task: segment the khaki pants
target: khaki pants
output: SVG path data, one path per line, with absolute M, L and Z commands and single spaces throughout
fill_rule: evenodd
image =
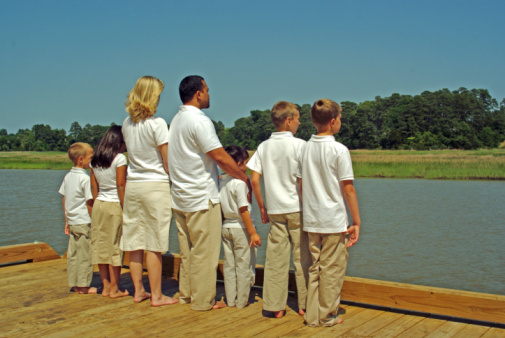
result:
M 308 233 L 309 243 L 309 247 L 313 262 L 309 270 L 309 278 L 307 298 L 307 307 L 305 316 L 305 320 L 309 326 L 331 326 L 336 324 L 338 319 L 337 313 L 340 302 L 340 294 L 344 279 L 348 257 L 348 250 L 346 246 L 349 238 L 343 233 L 326 234 L 318 233 Z
M 226 297 L 228 306 L 235 306 L 239 309 L 244 308 L 247 304 L 249 297 L 251 287 L 254 285 L 255 279 L 256 249 L 254 246 L 249 247 L 250 237 L 246 229 L 242 228 L 223 228 L 222 233 L 224 258 L 223 271 Z
M 308 278 L 308 269 L 311 263 L 310 253 L 308 247 L 307 233 L 302 230 L 301 219 L 301 212 L 287 214 L 269 215 L 271 226 L 268 238 L 264 276 L 263 301 L 263 309 L 269 311 L 278 311 L 285 310 L 287 301 L 289 276 L 290 254 L 290 249 L 292 251 L 298 299 L 298 305 L 299 309 L 306 309 L 307 284 Z
M 184 304 L 191 303 L 191 309 L 196 310 L 210 310 L 215 303 L 217 269 L 221 243 L 221 209 L 220 204 L 213 205 L 209 200 L 209 209 L 195 212 L 184 212 L 174 209 L 174 215 L 178 229 L 178 233 L 181 261 L 179 277 L 179 303 Z
M 67 253 L 67 269 L 68 283 L 70 287 L 89 287 L 91 283 L 93 272 L 93 266 L 91 263 L 91 246 L 90 233 L 91 231 L 90 224 L 81 224 L 77 225 L 69 225 L 70 236 Z

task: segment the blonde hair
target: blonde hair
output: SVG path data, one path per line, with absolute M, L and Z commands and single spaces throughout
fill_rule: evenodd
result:
M 298 107 L 294 104 L 286 101 L 278 101 L 273 107 L 271 113 L 271 118 L 274 125 L 278 128 L 283 124 L 285 120 L 289 117 L 293 118 L 298 111 Z
M 71 145 L 68 151 L 68 156 L 71 161 L 75 164 L 77 165 L 77 161 L 80 156 L 85 157 L 90 149 L 94 149 L 87 143 L 80 142 L 76 142 Z
M 331 100 L 327 99 L 321 99 L 316 101 L 313 105 L 311 109 L 311 118 L 313 123 L 317 126 L 322 126 L 327 124 L 333 119 L 337 118 L 341 114 L 342 110 L 339 104 Z
M 143 76 L 137 80 L 135 85 L 127 97 L 125 102 L 126 110 L 130 115 L 131 120 L 136 123 L 152 116 L 156 113 L 160 95 L 164 88 L 164 85 L 162 81 L 152 76 Z

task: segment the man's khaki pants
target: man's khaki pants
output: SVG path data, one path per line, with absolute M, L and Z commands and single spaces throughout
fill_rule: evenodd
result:
M 67 267 L 68 285 L 71 287 L 88 287 L 90 286 L 93 274 L 93 266 L 91 262 L 91 241 L 90 237 L 91 229 L 90 224 L 81 224 L 77 225 L 69 225 L 70 236 L 67 253 Z
M 215 303 L 217 269 L 221 243 L 221 209 L 220 204 L 213 205 L 209 200 L 209 209 L 193 212 L 184 212 L 174 209 L 173 210 L 178 230 L 178 234 L 181 262 L 179 277 L 179 303 L 184 304 L 191 303 L 191 309 L 204 311 L 212 308 Z

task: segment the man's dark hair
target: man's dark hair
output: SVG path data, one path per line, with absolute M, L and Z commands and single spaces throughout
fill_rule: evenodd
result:
M 243 162 L 249 158 L 249 155 L 247 151 L 243 148 L 239 146 L 235 145 L 231 145 L 226 147 L 225 146 L 225 151 L 231 156 L 236 163 L 241 162 Z
M 179 93 L 182 103 L 184 104 L 190 101 L 193 97 L 196 92 L 203 89 L 203 84 L 204 78 L 200 76 L 196 75 L 192 75 L 184 78 L 181 82 L 179 88 Z

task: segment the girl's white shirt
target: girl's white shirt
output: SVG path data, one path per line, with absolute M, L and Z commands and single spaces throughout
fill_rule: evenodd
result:
M 116 172 L 118 167 L 125 166 L 127 165 L 127 160 L 125 154 L 117 154 L 112 162 L 110 167 L 105 169 L 103 168 L 92 168 L 94 174 L 99 186 L 99 193 L 97 197 L 98 200 L 110 202 L 120 202 L 117 191 L 117 187 Z

